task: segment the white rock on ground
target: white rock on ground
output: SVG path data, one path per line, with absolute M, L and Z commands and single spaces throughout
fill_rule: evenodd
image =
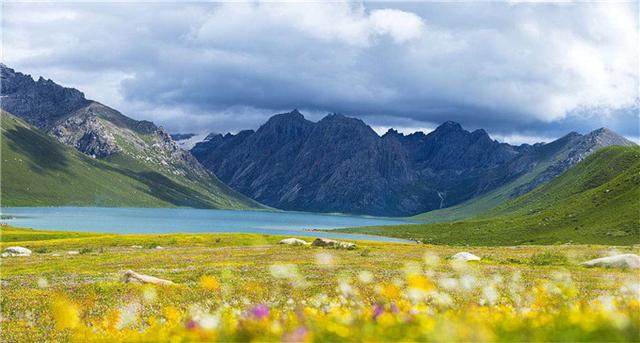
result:
M 340 242 L 335 240 L 322 238 L 316 238 L 312 243 L 313 246 L 326 247 L 336 247 L 341 248 L 352 249 L 356 247 L 357 246 L 353 243 L 345 242 Z
M 310 243 L 300 239 L 296 238 L 288 238 L 280 241 L 279 244 L 294 245 L 309 245 Z
M 450 257 L 454 260 L 467 261 L 477 261 L 481 260 L 481 258 L 475 255 L 468 252 L 460 252 Z
M 30 249 L 23 247 L 13 246 L 15 247 L 7 247 L 2 255 L 3 257 L 12 256 L 29 256 L 33 253 Z
M 621 254 L 612 256 L 594 259 L 581 263 L 581 265 L 588 267 L 602 267 L 621 268 L 640 269 L 640 256 L 633 254 Z
M 127 283 L 131 282 L 136 283 L 146 284 L 165 285 L 171 285 L 175 284 L 171 281 L 147 275 L 137 273 L 131 270 L 127 270 L 124 274 L 124 282 Z
M 79 251 L 67 251 L 67 254 L 70 255 L 78 255 L 79 253 Z
M 131 248 L 142 249 L 143 247 L 139 245 L 132 245 Z
M 320 238 L 316 238 L 312 243 L 313 246 L 318 246 L 322 247 L 329 246 L 334 246 L 338 244 L 338 242 L 334 240 L 330 239 Z
M 343 248 L 349 249 L 353 249 L 356 248 L 356 244 L 348 242 L 338 242 L 338 247 Z

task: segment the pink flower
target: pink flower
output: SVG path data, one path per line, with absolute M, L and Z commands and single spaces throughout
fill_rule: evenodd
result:
M 268 307 L 262 304 L 259 304 L 254 307 L 251 312 L 254 317 L 258 319 L 260 319 L 264 318 L 268 316 L 270 312 Z
M 194 330 L 198 328 L 199 325 L 195 320 L 191 319 L 186 322 L 185 327 L 190 330 Z
M 378 304 L 377 303 L 374 307 L 373 315 L 373 319 L 376 320 L 378 316 L 379 316 L 384 312 L 384 308 L 382 305 Z

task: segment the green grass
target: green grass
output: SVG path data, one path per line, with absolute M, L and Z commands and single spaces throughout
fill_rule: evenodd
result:
M 381 235 L 412 239 L 435 244 L 480 245 L 507 245 L 573 243 L 627 245 L 640 243 L 640 147 L 609 147 L 595 153 L 554 180 L 524 195 L 505 203 L 471 219 L 442 223 L 356 228 L 342 230 L 348 232 Z
M 1 198 L 4 207 L 21 206 L 93 206 L 116 207 L 174 207 L 178 206 L 208 208 L 257 208 L 259 204 L 231 190 L 213 177 L 204 179 L 193 180 L 160 172 L 161 168 L 146 165 L 125 156 L 117 156 L 108 160 L 100 160 L 89 157 L 59 143 L 49 136 L 10 114 L 1 112 L 1 164 L 0 177 L 2 181 Z
M 34 249 L 33 256 L 2 258 L 0 305 L 0 341 L 8 342 L 77 341 L 281 341 L 300 327 L 304 327 L 310 341 L 632 341 L 638 340 L 639 321 L 636 298 L 621 291 L 636 279 L 633 271 L 582 267 L 577 263 L 591 258 L 606 255 L 613 248 L 604 246 L 567 246 L 476 247 L 465 249 L 483 258 L 480 262 L 460 266 L 447 258 L 461 250 L 457 247 L 358 241 L 356 250 L 340 250 L 306 246 L 286 246 L 274 244 L 283 237 L 248 234 L 208 234 L 124 235 L 33 230 L 4 227 L 0 229 L 0 249 L 13 244 Z M 174 281 L 175 286 L 157 287 L 122 283 L 123 272 L 128 269 Z M 268 307 L 271 314 L 257 321 L 249 314 L 257 303 Z M 616 307 L 613 311 L 598 305 L 601 296 L 613 296 Z M 221 325 L 208 329 L 192 323 L 204 323 L 203 316 L 213 316 Z M 483 303 L 487 289 L 498 294 L 494 304 Z M 639 247 L 618 247 L 616 251 L 638 253 Z M 384 316 L 374 317 L 373 310 L 376 306 L 384 308 Z M 213 286 L 202 282 L 203 277 L 214 278 Z M 274 267 L 287 272 L 283 275 L 274 273 Z M 67 254 L 71 250 L 83 252 L 75 255 Z M 153 249 L 157 243 L 165 249 Z

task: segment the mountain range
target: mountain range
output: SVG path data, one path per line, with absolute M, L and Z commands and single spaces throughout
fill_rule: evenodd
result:
M 338 212 L 385 216 L 409 216 L 457 205 L 484 195 L 493 195 L 484 205 L 464 212 L 465 216 L 476 214 L 529 191 L 561 174 L 573 165 L 600 148 L 612 145 L 636 145 L 604 127 L 585 135 L 572 132 L 552 143 L 514 146 L 491 139 L 487 132 L 481 129 L 469 132 L 456 122 L 446 122 L 427 134 L 421 132 L 405 135 L 391 129 L 381 136 L 361 120 L 338 114 L 331 114 L 316 122 L 308 121 L 297 109 L 290 112 L 275 115 L 255 131 L 247 130 L 234 134 L 212 134 L 204 141 L 196 144 L 191 152 L 207 168 L 231 187 L 264 204 L 286 210 L 325 212 Z
M 78 90 L 61 86 L 41 76 L 38 80 L 0 64 L 2 123 L 2 206 L 181 206 L 215 208 L 263 208 L 267 206 L 287 210 L 346 213 L 389 216 L 412 216 L 423 221 L 447 221 L 480 215 L 551 181 L 599 149 L 613 145 L 636 145 L 604 127 L 584 135 L 573 132 L 550 143 L 512 145 L 495 141 L 482 129 L 468 131 L 456 122 L 446 122 L 427 134 L 421 132 L 405 135 L 391 129 L 381 136 L 361 120 L 340 114 L 330 114 L 317 122 L 308 120 L 297 110 L 275 115 L 256 130 L 247 130 L 234 134 L 170 134 L 152 122 L 135 120 L 101 103 L 88 99 Z
M 107 106 L 85 98 L 84 94 L 76 89 L 63 87 L 50 80 L 40 77 L 37 81 L 0 63 L 2 123 L 2 178 L 3 182 L 2 193 L 3 206 L 54 205 L 116 206 L 123 201 L 123 206 L 178 206 L 228 208 L 255 208 L 261 205 L 227 187 L 208 171 L 187 151 L 180 148 L 165 130 L 151 122 L 134 120 Z M 81 187 L 95 190 L 95 194 L 88 198 L 73 195 L 83 193 Z M 130 194 L 130 200 L 124 201 L 122 197 L 114 197 L 112 190 L 118 190 Z M 114 181 L 102 187 L 97 186 L 106 180 Z M 135 194 L 145 194 L 138 198 Z

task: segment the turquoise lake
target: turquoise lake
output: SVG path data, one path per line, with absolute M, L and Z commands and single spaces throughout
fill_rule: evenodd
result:
M 342 215 L 319 214 L 296 212 L 278 212 L 176 208 L 116 208 L 72 207 L 21 207 L 19 208 L 2 208 L 1 213 L 4 218 L 0 222 L 17 227 L 53 230 L 116 233 L 193 233 L 198 232 L 253 233 L 292 236 L 301 236 L 395 242 L 409 242 L 405 240 L 376 236 L 310 231 L 312 229 L 331 229 L 379 225 L 394 225 L 412 223 L 400 219 Z

